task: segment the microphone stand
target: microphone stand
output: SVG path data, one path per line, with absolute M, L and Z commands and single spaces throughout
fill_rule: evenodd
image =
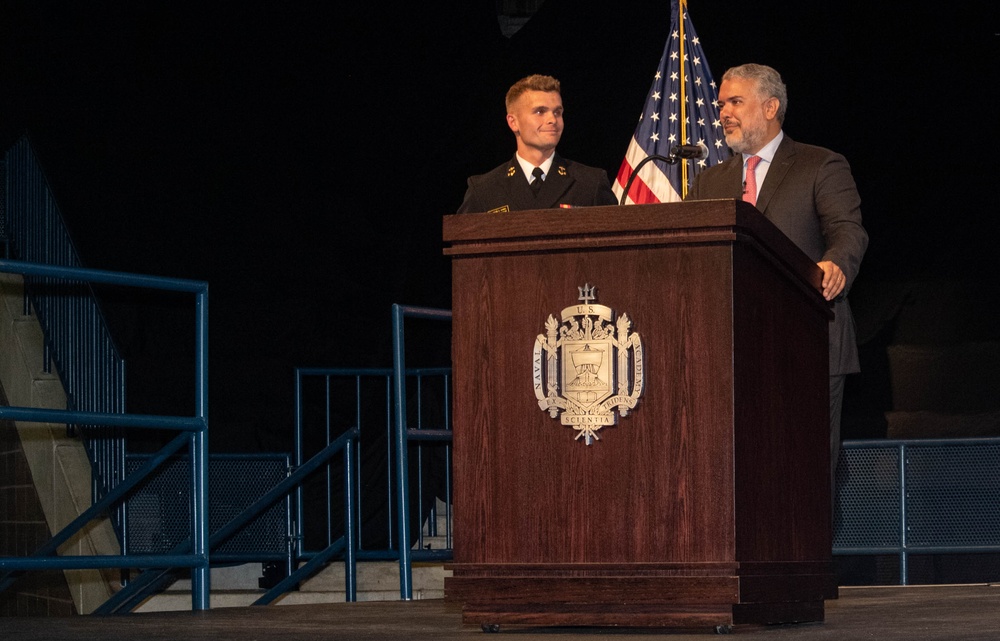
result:
M 679 158 L 672 152 L 670 156 L 654 155 L 649 155 L 640 162 L 631 173 L 628 179 L 623 192 L 621 196 L 619 205 L 623 205 L 628 194 L 631 186 L 639 171 L 647 162 L 654 160 L 660 160 L 665 162 L 670 165 L 678 164 Z

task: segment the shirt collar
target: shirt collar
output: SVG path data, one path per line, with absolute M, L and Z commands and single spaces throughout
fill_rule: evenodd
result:
M 532 178 L 532 171 L 535 166 L 526 160 L 522 158 L 519 154 L 515 153 L 515 157 L 528 181 L 531 182 Z M 547 177 L 554 160 L 555 155 L 554 153 L 539 166 L 542 170 L 543 174 L 543 179 Z
M 770 164 L 772 161 L 778 147 L 783 139 L 783 130 L 780 130 L 777 136 L 766 144 L 760 151 L 755 154 L 743 154 L 744 168 L 748 158 L 754 155 L 759 156 L 763 162 Z

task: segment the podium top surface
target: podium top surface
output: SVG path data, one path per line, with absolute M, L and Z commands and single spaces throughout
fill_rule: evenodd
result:
M 735 199 L 718 199 L 641 205 L 605 206 L 516 211 L 496 214 L 479 213 L 447 215 L 443 217 L 444 253 L 452 257 L 571 250 L 601 250 L 618 247 L 703 243 L 751 243 L 789 270 L 809 289 L 821 290 L 822 271 L 790 239 L 751 205 Z
M 523 238 L 578 233 L 596 233 L 628 230 L 635 231 L 670 230 L 739 225 L 752 226 L 755 218 L 764 218 L 757 210 L 748 204 L 732 199 L 710 200 L 638 205 L 615 205 L 527 210 L 498 213 L 476 213 L 445 215 L 443 227 L 445 242 L 456 243 L 501 237 L 510 238 Z

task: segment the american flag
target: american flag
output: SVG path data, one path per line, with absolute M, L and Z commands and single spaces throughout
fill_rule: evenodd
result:
M 674 145 L 703 143 L 709 150 L 709 157 L 703 160 L 685 160 L 671 166 L 657 159 L 645 163 L 632 183 L 625 204 L 636 204 L 681 201 L 694 177 L 699 171 L 725 160 L 730 155 L 719 120 L 718 93 L 705 56 L 687 10 L 687 0 L 672 0 L 670 33 L 635 132 L 631 140 L 613 188 L 620 201 L 630 175 L 642 160 L 652 155 L 669 156 Z

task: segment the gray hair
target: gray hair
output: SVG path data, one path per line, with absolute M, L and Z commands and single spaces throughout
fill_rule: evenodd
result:
M 787 107 L 787 89 L 778 72 L 769 66 L 751 63 L 729 68 L 722 77 L 723 81 L 735 78 L 756 81 L 758 96 L 762 101 L 773 97 L 779 101 L 779 107 L 776 116 L 779 123 L 783 123 Z

